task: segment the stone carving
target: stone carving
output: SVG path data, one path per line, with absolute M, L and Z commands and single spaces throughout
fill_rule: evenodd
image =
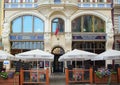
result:
M 3 25 L 2 36 L 4 38 L 9 36 L 10 30 L 9 28 L 9 24 L 5 22 Z
M 113 28 L 111 20 L 108 20 L 107 27 L 108 31 L 107 29 L 107 37 L 106 48 L 108 49 L 112 49 L 113 47 L 114 35 Z
M 50 33 L 45 33 L 45 37 L 44 35 L 45 39 L 46 40 L 50 40 Z
M 70 33 L 66 33 L 65 35 L 65 39 L 69 41 L 72 39 L 71 34 Z
M 2 36 L 2 42 L 4 46 L 4 50 L 8 52 L 10 52 L 10 43 L 9 39 L 10 29 L 9 24 L 6 22 L 5 21 L 3 25 Z

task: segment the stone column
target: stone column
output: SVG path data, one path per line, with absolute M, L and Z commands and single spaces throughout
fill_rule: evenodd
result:
M 106 35 L 107 33 L 106 38 L 106 50 L 111 49 L 113 49 L 114 36 L 113 27 L 111 19 L 109 19 L 106 24 L 107 24 L 106 27 Z M 106 60 L 106 66 L 107 68 L 107 64 L 112 64 L 112 60 Z

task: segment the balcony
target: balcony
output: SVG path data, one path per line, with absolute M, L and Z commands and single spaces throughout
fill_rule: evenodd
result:
M 25 0 L 27 1 L 23 0 L 17 0 L 17 3 L 16 1 L 15 3 L 16 0 L 7 0 L 5 2 L 5 8 L 35 8 L 41 5 L 52 5 L 56 6 L 60 5 L 58 6 L 68 5 L 72 5 L 77 6 L 81 8 L 111 8 L 111 2 L 108 0 L 101 1 L 99 0 L 88 0 L 90 1 L 86 0 Z M 12 2 L 10 1 L 14 1 Z

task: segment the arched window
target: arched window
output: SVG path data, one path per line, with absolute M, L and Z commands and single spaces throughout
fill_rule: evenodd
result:
M 56 18 L 52 20 L 52 32 L 56 32 L 57 28 L 59 32 L 64 32 L 64 20 L 63 20 L 60 18 Z
M 98 17 L 90 15 L 85 15 L 81 16 L 77 18 L 72 21 L 72 32 L 105 32 L 105 21 L 104 21 Z
M 27 15 L 23 16 L 18 17 L 12 21 L 12 33 L 31 33 L 36 32 L 34 33 L 39 32 L 44 32 L 44 22 L 39 18 L 35 16 Z

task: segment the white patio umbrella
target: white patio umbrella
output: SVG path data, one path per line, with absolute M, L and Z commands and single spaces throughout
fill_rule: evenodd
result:
M 35 50 L 33 50 L 21 53 L 15 55 L 17 58 L 22 60 L 29 61 L 34 61 L 39 60 L 37 61 L 41 60 L 45 60 L 52 61 L 54 60 L 54 55 L 44 51 L 37 49 Z
M 107 50 L 102 53 L 98 55 L 92 59 L 90 60 L 113 60 L 120 59 L 120 51 L 110 49 L 108 50 Z
M 66 53 L 61 56 L 60 55 L 59 61 L 81 61 L 85 60 L 89 60 L 95 57 L 97 54 L 85 51 L 81 50 L 75 49 L 71 51 Z M 75 66 L 76 66 L 76 62 L 75 62 Z M 83 63 L 82 66 L 84 63 L 83 61 Z
M 18 59 L 20 59 L 24 61 L 37 61 L 37 64 L 38 64 L 38 61 L 53 61 L 54 59 L 54 55 L 44 51 L 37 49 L 35 50 L 28 51 L 21 53 L 19 53 L 15 55 Z M 38 69 L 38 65 L 37 65 L 37 69 Z
M 70 60 L 74 61 L 72 60 L 77 61 L 75 60 L 79 61 L 84 60 L 88 60 L 94 58 L 97 54 L 85 51 L 76 49 L 75 49 L 71 51 L 66 53 L 61 56 L 60 55 L 59 61 L 70 61 L 68 60 L 72 61 Z
M 15 56 L 5 51 L 1 50 L 0 51 L 0 61 L 9 60 L 16 60 L 14 61 L 18 60 Z

